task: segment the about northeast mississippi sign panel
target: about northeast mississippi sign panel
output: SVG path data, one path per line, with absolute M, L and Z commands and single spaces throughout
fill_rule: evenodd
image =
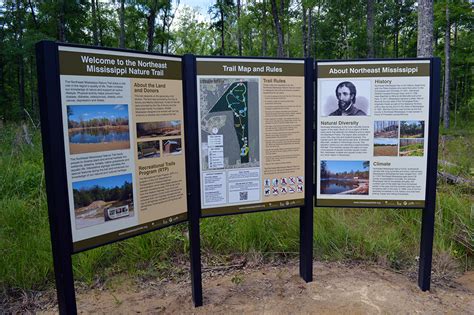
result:
M 430 76 L 430 62 L 426 60 L 409 61 L 318 62 L 317 101 L 317 184 L 317 206 L 406 207 L 418 208 L 424 206 L 426 189 L 429 114 Z

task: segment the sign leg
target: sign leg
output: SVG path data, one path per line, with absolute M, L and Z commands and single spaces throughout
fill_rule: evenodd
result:
M 203 305 L 202 288 L 201 262 L 200 245 L 200 235 L 199 218 L 191 218 L 189 222 L 190 251 L 191 269 L 191 273 L 192 295 L 195 308 Z
M 432 263 L 433 240 L 434 238 L 434 224 L 435 214 L 434 207 L 428 207 L 423 210 L 422 219 L 421 235 L 420 250 L 419 269 L 418 278 L 418 284 L 421 290 L 424 291 L 430 290 Z
M 71 255 L 61 255 L 53 250 L 53 255 L 57 293 L 58 305 L 60 314 L 76 314 L 77 312 L 75 296 L 74 281 L 73 275 L 72 260 Z
M 300 276 L 307 282 L 312 282 L 312 265 L 313 255 L 312 250 L 313 246 L 312 242 L 313 238 L 313 208 L 312 203 L 306 202 L 305 206 L 300 208 L 300 267 L 299 265 L 300 272 Z
M 422 214 L 422 220 L 421 233 L 418 284 L 422 291 L 430 290 L 432 263 L 432 258 L 434 234 L 435 213 L 436 205 L 436 192 L 437 170 L 438 142 L 439 123 L 440 76 L 441 62 L 439 58 L 431 58 L 431 65 L 430 102 L 430 115 L 428 158 L 428 169 L 426 189 L 426 204 Z

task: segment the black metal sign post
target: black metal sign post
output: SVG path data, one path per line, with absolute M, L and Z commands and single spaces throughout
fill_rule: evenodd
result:
M 59 46 L 67 46 L 82 49 L 106 50 L 99 47 L 94 47 L 64 44 L 50 41 L 41 41 L 36 46 L 38 81 L 42 136 L 49 218 L 54 268 L 59 310 L 60 314 L 73 314 L 77 313 L 74 285 L 74 279 L 72 261 L 73 254 L 166 227 L 178 224 L 188 219 L 186 218 L 167 222 L 166 225 L 160 226 L 118 237 L 117 239 L 108 239 L 102 242 L 75 249 L 72 236 L 69 198 L 63 124 L 63 110 L 61 98 L 60 77 Z M 187 202 L 189 209 L 188 213 L 190 228 L 190 250 L 192 265 L 193 295 L 196 306 L 202 305 L 200 256 L 199 247 L 199 210 L 192 198 L 196 196 L 193 192 L 196 180 L 186 184 L 190 197 Z M 188 82 L 194 83 L 194 79 L 189 80 L 189 75 L 184 68 L 181 68 Z M 129 53 L 145 53 L 116 49 L 105 49 L 109 51 L 119 51 Z M 193 160 L 193 154 L 187 155 L 190 150 L 186 148 L 187 163 Z M 184 129 L 191 130 L 197 126 L 191 124 Z M 188 179 L 194 178 L 186 174 Z M 193 88 L 192 84 L 186 87 Z
M 183 58 L 184 99 L 185 103 L 185 110 L 184 114 L 185 124 L 185 132 L 186 136 L 185 141 L 187 154 L 186 161 L 186 169 L 188 200 L 188 210 L 189 230 L 190 248 L 191 280 L 193 301 L 195 306 L 202 306 L 203 302 L 202 293 L 201 259 L 200 248 L 200 194 L 199 187 L 200 183 L 199 168 L 196 167 L 196 161 L 199 161 L 199 149 L 197 131 L 199 128 L 197 118 L 196 89 L 196 60 L 194 55 L 186 54 Z
M 202 290 L 199 221 L 201 217 L 209 217 L 257 212 L 288 208 L 277 204 L 261 210 L 241 211 L 236 213 L 208 214 L 202 214 L 201 195 L 200 153 L 199 133 L 200 127 L 198 119 L 197 88 L 197 63 L 208 58 L 199 56 L 197 61 L 195 55 L 184 55 L 183 60 L 185 72 L 183 74 L 185 82 L 185 99 L 186 107 L 185 122 L 187 130 L 186 146 L 188 151 L 187 160 L 188 202 L 190 214 L 191 268 L 193 299 L 195 307 L 203 305 Z M 299 272 L 301 277 L 307 282 L 312 281 L 313 235 L 313 184 L 314 168 L 313 164 L 314 150 L 313 142 L 314 84 L 314 61 L 311 57 L 304 60 L 304 113 L 305 117 L 304 126 L 305 141 L 304 156 L 304 178 L 306 178 L 304 196 L 304 206 L 299 207 L 300 211 L 300 265 Z M 263 62 L 277 59 L 249 57 L 238 58 L 232 57 L 213 57 L 214 60 L 230 58 L 235 62 L 245 63 L 247 59 L 257 59 Z
M 45 177 L 48 202 L 48 209 L 50 228 L 53 259 L 59 310 L 60 314 L 73 314 L 77 313 L 75 297 L 74 282 L 72 263 L 72 239 L 71 232 L 67 186 L 66 165 L 64 153 L 64 147 L 62 117 L 62 112 L 60 100 L 59 68 L 57 46 L 54 42 L 39 42 L 37 46 L 37 55 L 38 84 L 41 119 L 42 142 L 44 155 L 45 174 L 49 174 Z
M 434 232 L 436 197 L 437 165 L 438 151 L 439 115 L 440 107 L 440 76 L 441 62 L 440 58 L 431 58 L 430 98 L 429 129 L 428 166 L 426 189 L 426 205 L 422 213 L 421 239 L 420 244 L 420 257 L 419 262 L 418 285 L 422 291 L 430 290 L 432 263 L 432 255 Z
M 305 205 L 300 208 L 300 276 L 307 282 L 312 282 L 313 238 L 313 214 L 314 210 L 313 199 L 313 187 L 314 169 L 313 160 L 314 156 L 313 135 L 313 121 L 314 113 L 313 109 L 314 99 L 314 95 L 313 91 L 314 85 L 314 62 L 312 58 L 307 58 L 305 61 L 305 155 L 305 177 L 306 181 L 305 200 Z

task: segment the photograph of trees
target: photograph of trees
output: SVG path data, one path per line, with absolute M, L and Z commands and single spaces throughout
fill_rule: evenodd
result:
M 106 221 L 106 211 L 110 208 L 123 206 L 127 206 L 128 210 L 128 216 L 133 216 L 134 205 L 133 200 L 132 174 L 121 175 L 83 181 L 73 183 L 73 195 L 75 218 L 76 228 L 79 229 L 103 223 Z
M 425 122 L 416 120 L 417 121 L 401 121 L 400 124 L 400 138 L 422 138 L 424 137 L 424 133 L 425 127 L 424 129 Z

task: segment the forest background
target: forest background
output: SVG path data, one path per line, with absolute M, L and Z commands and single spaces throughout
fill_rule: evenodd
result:
M 474 228 L 472 149 L 474 141 L 473 115 L 474 101 L 472 85 L 474 57 L 473 25 L 474 17 L 472 2 L 463 0 L 422 1 L 404 0 L 331 1 L 317 0 L 219 0 L 207 8 L 210 20 L 203 20 L 197 10 L 167 0 L 0 0 L 0 293 L 15 294 L 16 290 L 44 289 L 54 284 L 40 135 L 35 53 L 35 43 L 44 39 L 96 46 L 125 48 L 159 53 L 211 55 L 295 57 L 309 56 L 318 59 L 381 58 L 407 58 L 432 55 L 442 57 L 441 130 L 439 174 L 434 254 L 434 271 L 442 277 L 473 268 Z M 336 209 L 317 208 L 315 212 L 314 252 L 317 260 L 367 260 L 399 269 L 415 268 L 418 257 L 421 214 L 418 210 Z M 298 210 L 287 210 L 202 220 L 202 246 L 205 266 L 228 263 L 237 256 L 270 258 L 297 257 L 299 236 Z M 174 227 L 92 250 L 74 256 L 74 268 L 76 280 L 91 284 L 118 273 L 125 272 L 143 277 L 159 276 L 177 271 L 177 262 L 187 260 L 188 242 L 186 224 Z M 432 27 L 420 28 L 419 11 L 427 6 L 428 10 L 424 17 Z M 419 48 L 425 40 L 425 50 Z

